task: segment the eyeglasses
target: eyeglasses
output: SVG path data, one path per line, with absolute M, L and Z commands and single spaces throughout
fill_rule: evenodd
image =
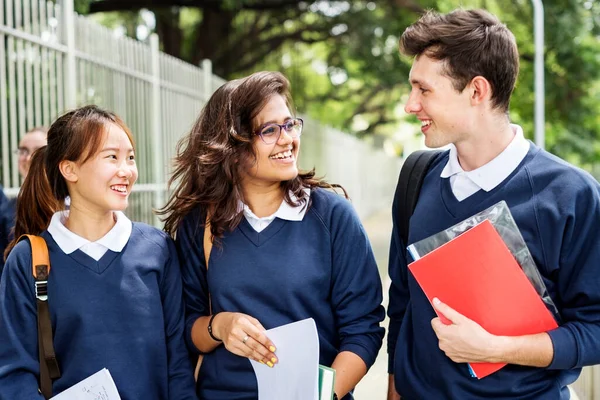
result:
M 287 121 L 283 124 L 278 124 L 274 123 L 265 125 L 260 128 L 256 130 L 254 134 L 259 136 L 265 144 L 272 144 L 278 142 L 280 138 L 282 130 L 285 130 L 286 134 L 293 138 L 296 138 L 301 136 L 303 128 L 303 120 L 299 118 L 295 118 Z
M 37 149 L 33 149 L 31 150 L 25 147 L 20 147 L 14 151 L 14 154 L 18 155 L 18 157 L 27 157 L 33 154 Z

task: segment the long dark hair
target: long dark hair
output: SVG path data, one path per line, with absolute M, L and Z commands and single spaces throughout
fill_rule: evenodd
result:
M 47 145 L 37 150 L 33 155 L 29 172 L 20 190 L 17 200 L 16 222 L 14 230 L 14 238 L 8 246 L 5 252 L 6 258 L 21 235 L 26 234 L 38 235 L 47 228 L 54 213 L 64 208 L 64 200 L 69 195 L 66 182 L 59 169 L 59 164 L 64 160 L 84 163 L 94 156 L 102 144 L 107 124 L 111 123 L 120 127 L 127 135 L 133 146 L 134 144 L 130 131 L 121 119 L 113 113 L 91 105 L 73 110 L 59 117 L 50 127 L 47 134 Z
M 172 195 L 164 208 L 158 211 L 158 215 L 166 215 L 164 230 L 174 237 L 179 225 L 185 216 L 197 207 L 208 213 L 212 236 L 217 238 L 222 237 L 225 232 L 233 230 L 241 222 L 242 214 L 238 209 L 239 202 L 244 200 L 242 191 L 240 170 L 243 160 L 256 158 L 253 147 L 255 124 L 255 118 L 273 95 L 281 95 L 292 111 L 289 82 L 285 76 L 277 72 L 257 72 L 247 77 L 224 83 L 210 98 L 192 129 L 178 144 L 174 172 L 169 182 L 169 187 L 175 185 Z M 307 204 L 308 198 L 303 189 L 316 187 L 329 188 L 340 188 L 347 197 L 347 193 L 340 185 L 328 183 L 316 177 L 314 169 L 307 172 L 302 170 L 296 178 L 281 182 L 285 202 L 294 206 Z M 298 199 L 295 203 L 291 197 L 290 192 Z

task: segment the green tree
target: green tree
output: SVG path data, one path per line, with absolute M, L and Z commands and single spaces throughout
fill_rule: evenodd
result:
M 397 130 L 398 121 L 406 118 L 399 109 L 408 92 L 407 78 L 411 61 L 398 56 L 397 41 L 406 26 L 415 21 L 423 10 L 431 8 L 446 12 L 460 6 L 485 8 L 498 15 L 516 35 L 521 55 L 521 72 L 511 106 L 511 119 L 524 126 L 527 135 L 532 138 L 534 97 L 533 86 L 533 11 L 529 0 L 386 0 L 376 1 L 210 0 L 77 0 L 81 11 L 92 13 L 119 11 L 112 23 L 121 18 L 129 33 L 139 21 L 139 10 L 145 7 L 154 13 L 156 20 L 154 30 L 159 34 L 164 51 L 194 64 L 205 58 L 212 59 L 214 73 L 229 79 L 261 69 L 276 69 L 285 72 L 292 81 L 295 99 L 299 109 L 327 123 L 358 135 L 386 136 Z M 546 142 L 549 150 L 579 164 L 590 165 L 600 158 L 600 3 L 596 0 L 545 0 L 546 42 Z

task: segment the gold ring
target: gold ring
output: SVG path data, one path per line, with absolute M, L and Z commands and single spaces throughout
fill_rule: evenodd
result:
M 246 343 L 249 338 L 249 336 L 247 335 L 243 338 L 242 343 L 245 344 L 246 344 Z

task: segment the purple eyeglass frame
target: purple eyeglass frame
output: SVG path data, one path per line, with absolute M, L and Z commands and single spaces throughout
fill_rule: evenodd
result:
M 256 135 L 260 137 L 262 141 L 266 143 L 267 144 L 273 144 L 271 143 L 267 143 L 264 138 L 262 134 L 262 131 L 266 128 L 270 126 L 277 126 L 280 128 L 279 135 L 275 141 L 272 143 L 277 143 L 279 140 L 281 136 L 281 132 L 286 129 L 284 127 L 291 121 L 296 120 L 300 121 L 301 125 L 301 133 L 297 137 L 301 136 L 304 124 L 304 122 L 302 118 L 291 118 L 291 119 L 287 121 L 283 124 L 271 123 L 265 124 L 260 127 L 256 130 L 255 129 L 254 135 Z M 286 132 L 287 134 L 287 129 Z

